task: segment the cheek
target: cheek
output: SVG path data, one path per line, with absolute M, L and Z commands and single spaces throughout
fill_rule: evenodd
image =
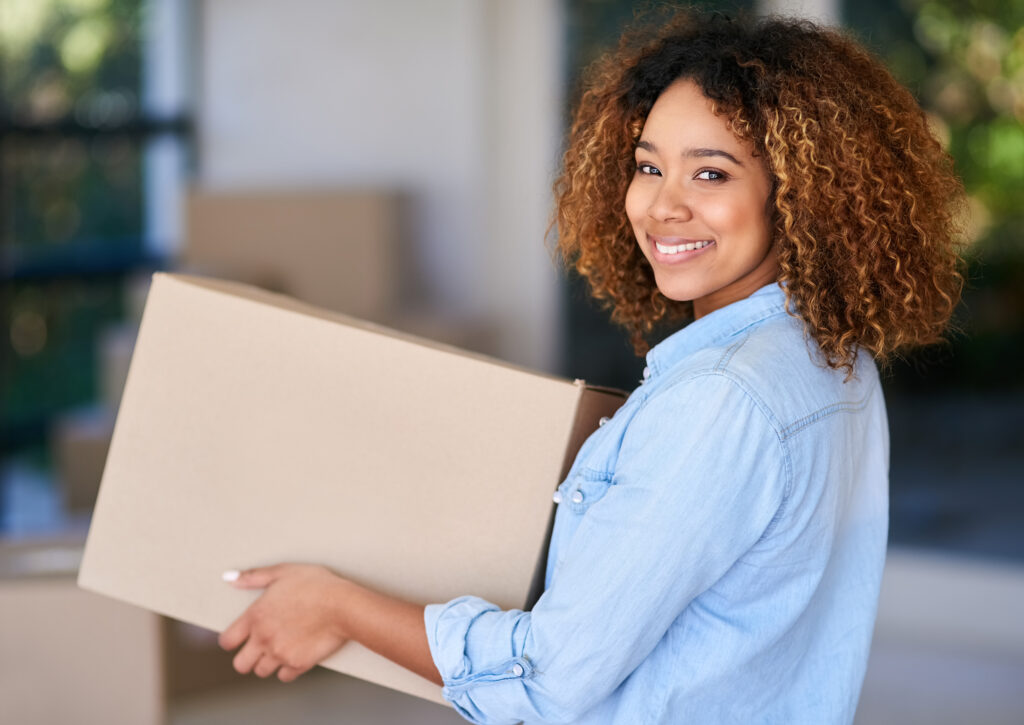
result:
M 763 248 L 771 246 L 772 234 L 766 202 L 763 198 L 756 198 L 751 200 L 749 208 L 749 215 L 747 223 L 750 236 L 755 239 L 759 248 Z
M 644 214 L 645 205 L 642 198 L 642 194 L 639 186 L 635 183 L 631 182 L 627 189 L 625 200 L 625 211 L 628 219 L 635 229 L 638 222 Z
M 705 207 L 705 219 L 719 234 L 737 234 L 759 245 L 769 236 L 764 201 L 752 196 L 745 198 L 726 200 Z
M 749 210 L 744 200 L 724 195 L 710 199 L 703 205 L 702 210 L 703 219 L 719 233 L 725 234 L 734 233 L 743 229 L 750 221 Z

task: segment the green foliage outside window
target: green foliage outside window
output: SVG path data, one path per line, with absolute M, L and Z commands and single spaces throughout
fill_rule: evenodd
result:
M 141 69 L 140 21 L 143 5 L 139 0 L 0 0 L 0 268 L 5 276 L 0 294 L 0 376 L 0 428 L 6 449 L 40 443 L 54 414 L 95 399 L 97 341 L 103 330 L 123 317 L 122 280 L 118 273 L 95 274 L 97 261 L 110 262 L 115 270 L 123 259 L 138 259 L 143 245 L 142 136 L 130 130 L 138 116 Z
M 847 3 L 847 22 L 886 61 L 895 74 L 915 92 L 933 120 L 936 131 L 950 149 L 971 201 L 965 225 L 968 286 L 958 318 L 959 332 L 949 350 L 925 354 L 940 363 L 923 378 L 898 373 L 896 383 L 915 388 L 930 381 L 972 389 L 1024 388 L 1017 361 L 1024 358 L 1024 73 L 1024 0 L 865 0 Z
M 0 0 L 0 106 L 4 121 L 22 126 L 36 127 L 66 122 L 84 129 L 113 130 L 137 117 L 140 81 L 139 0 Z M 3 142 L 3 222 L 0 233 L 4 246 L 28 247 L 69 244 L 86 238 L 96 243 L 132 236 L 138 238 L 141 230 L 140 163 L 139 142 L 122 137 L 70 135 L 63 138 L 9 137 Z

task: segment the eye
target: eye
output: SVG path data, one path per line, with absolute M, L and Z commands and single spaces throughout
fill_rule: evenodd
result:
M 714 182 L 719 182 L 726 181 L 729 177 L 725 172 L 715 169 L 703 169 L 697 173 L 695 178 L 702 180 Z
M 648 163 L 641 162 L 637 164 L 637 173 L 644 175 L 661 175 L 660 170 L 656 167 Z

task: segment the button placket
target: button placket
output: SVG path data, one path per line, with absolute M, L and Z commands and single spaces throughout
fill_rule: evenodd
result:
M 583 469 L 560 487 L 563 505 L 567 505 L 574 514 L 583 514 L 603 497 L 612 484 L 612 474 Z

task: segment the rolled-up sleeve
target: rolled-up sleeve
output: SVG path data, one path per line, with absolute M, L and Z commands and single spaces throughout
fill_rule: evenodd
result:
M 464 597 L 425 608 L 425 622 L 432 655 L 445 683 L 444 695 L 465 718 L 477 723 L 572 722 L 615 690 L 652 651 L 673 622 L 695 598 L 713 586 L 769 529 L 786 498 L 789 472 L 785 445 L 771 412 L 745 387 L 727 374 L 714 372 L 691 377 L 667 386 L 645 402 L 626 428 L 606 492 L 582 512 L 577 531 L 563 551 L 553 580 L 531 612 L 501 609 L 477 597 Z

